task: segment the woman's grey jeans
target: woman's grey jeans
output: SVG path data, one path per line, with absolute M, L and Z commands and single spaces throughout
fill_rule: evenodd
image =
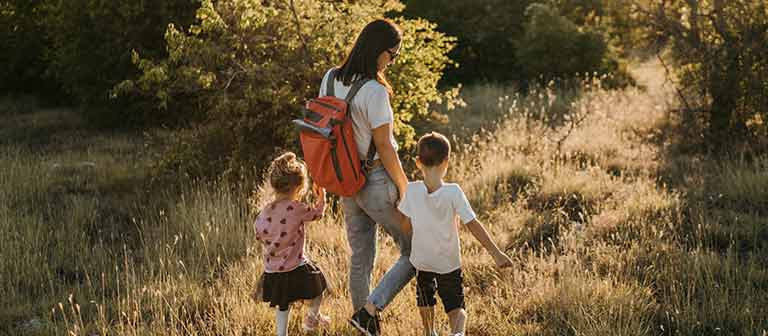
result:
M 360 310 L 368 300 L 380 310 L 384 309 L 402 289 L 415 275 L 415 270 L 409 260 L 411 245 L 410 237 L 405 237 L 401 230 L 397 212 L 398 190 L 384 168 L 379 166 L 368 173 L 366 185 L 355 195 L 351 197 L 342 197 L 342 203 L 348 240 L 351 250 L 351 256 L 349 282 L 350 293 L 354 310 Z M 393 266 L 389 269 L 369 297 L 371 277 L 376 254 L 377 236 L 377 224 L 394 239 L 400 250 L 400 257 Z

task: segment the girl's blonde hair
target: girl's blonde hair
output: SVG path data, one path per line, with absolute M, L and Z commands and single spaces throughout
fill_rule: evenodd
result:
M 273 160 L 270 164 L 267 171 L 267 176 L 270 184 L 276 193 L 286 193 L 291 192 L 294 188 L 305 186 L 307 173 L 305 165 L 297 157 L 293 152 L 286 152 Z

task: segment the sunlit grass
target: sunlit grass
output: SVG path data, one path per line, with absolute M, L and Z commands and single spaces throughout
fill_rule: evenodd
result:
M 470 335 L 764 335 L 768 329 L 768 279 L 766 246 L 766 159 L 683 162 L 684 157 L 666 158 L 657 129 L 667 126 L 672 93 L 655 65 L 640 65 L 636 75 L 648 88 L 606 91 L 595 81 L 584 82 L 580 91 L 557 91 L 553 85 L 533 89 L 527 97 L 516 93 L 514 88 L 486 85 L 464 89 L 465 106 L 447 113 L 450 122 L 433 127 L 451 135 L 456 149 L 448 179 L 461 184 L 489 231 L 515 261 L 513 269 L 495 270 L 491 258 L 466 230 L 461 232 Z M 105 135 L 83 129 L 81 122 L 65 111 L 31 113 L 14 113 L 4 121 L 0 150 L 0 335 L 267 335 L 274 332 L 273 310 L 249 298 L 262 269 L 260 250 L 251 233 L 255 186 L 191 180 L 174 187 L 150 183 L 154 153 L 141 136 Z M 332 289 L 323 308 L 334 320 L 326 335 L 354 335 L 345 319 L 351 314 L 347 282 L 349 250 L 340 211 L 332 206 L 324 219 L 308 227 L 308 255 L 325 270 Z M 415 288 L 410 283 L 383 314 L 384 334 L 420 335 L 420 324 L 415 305 Z M 379 279 L 398 256 L 393 242 L 382 233 L 373 279 Z M 297 305 L 292 316 L 290 333 L 299 334 L 303 308 Z M 573 125 L 553 117 L 566 113 L 585 117 Z M 673 176 L 679 179 L 675 190 L 662 182 Z M 442 335 L 448 332 L 444 317 L 439 314 Z

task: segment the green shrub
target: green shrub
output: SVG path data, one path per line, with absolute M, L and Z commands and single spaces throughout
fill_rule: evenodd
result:
M 622 58 L 630 57 L 629 52 L 642 52 L 640 41 L 641 37 L 637 24 L 632 15 L 633 0 L 551 0 L 547 2 L 554 8 L 558 9 L 559 13 L 580 26 L 598 27 L 606 32 L 609 37 L 609 42 Z
M 531 79 L 539 76 L 546 81 L 556 78 L 567 78 L 583 76 L 589 76 L 593 74 L 615 74 L 614 83 L 606 83 L 621 86 L 633 83 L 628 73 L 622 69 L 616 57 L 610 53 L 609 45 L 603 32 L 591 27 L 580 27 L 550 7 L 542 4 L 532 4 L 526 10 L 527 21 L 524 26 L 525 32 L 517 44 L 516 57 L 523 72 Z
M 440 31 L 458 37 L 458 43 L 456 48 L 449 56 L 458 62 L 458 68 L 450 69 L 446 72 L 446 80 L 451 83 L 500 82 L 522 80 L 522 69 L 515 59 L 515 40 L 522 36 L 525 9 L 533 0 L 514 1 L 502 0 L 445 1 L 441 0 L 406 0 L 405 14 L 410 17 L 421 17 L 436 22 Z
M 159 121 L 141 101 L 129 96 L 118 99 L 110 99 L 110 89 L 122 79 L 135 76 L 137 72 L 131 61 L 131 49 L 137 50 L 149 56 L 159 57 L 165 53 L 161 37 L 168 22 L 186 23 L 190 21 L 195 8 L 195 1 L 182 0 L 164 1 L 152 1 L 130 0 L 117 3 L 107 0 L 83 0 L 55 1 L 49 0 L 43 4 L 45 31 L 50 41 L 45 51 L 49 73 L 81 107 L 86 117 L 95 123 L 108 126 L 119 126 L 147 124 Z
M 460 64 L 458 68 L 446 70 L 446 82 L 468 84 L 490 82 L 526 82 L 542 75 L 572 76 L 576 73 L 597 71 L 602 74 L 613 72 L 617 73 L 615 85 L 634 84 L 622 59 L 627 56 L 624 51 L 626 46 L 631 46 L 635 38 L 634 28 L 630 23 L 629 6 L 625 1 L 585 0 L 517 1 L 495 0 L 452 1 L 430 0 L 406 0 L 405 14 L 411 17 L 422 17 L 437 23 L 439 31 L 458 37 L 457 48 L 449 55 Z M 541 37 L 541 26 L 531 27 L 529 6 L 540 8 L 551 8 L 551 14 L 561 21 L 573 21 L 566 26 L 561 22 L 545 22 L 555 24 L 555 29 L 572 28 L 579 31 L 557 32 L 557 41 L 566 40 L 566 44 L 557 44 L 554 39 L 551 44 L 559 48 L 556 53 L 537 52 L 531 48 L 542 48 L 547 41 L 532 38 Z M 548 65 L 559 67 L 564 59 L 568 65 L 553 75 Z M 531 28 L 540 30 L 529 34 Z M 563 46 L 571 50 L 559 50 Z M 530 69 L 531 64 L 539 66 Z
M 731 150 L 728 145 L 736 140 L 743 142 L 751 137 L 758 137 L 764 140 L 768 137 L 768 127 L 765 122 L 768 117 L 768 60 L 765 56 L 768 52 L 768 8 L 765 1 L 746 0 L 724 1 L 672 1 L 652 0 L 645 6 L 637 7 L 649 42 L 655 45 L 668 46 L 685 97 L 683 102 L 686 120 L 692 122 L 699 118 L 705 120 L 707 129 L 704 133 L 709 143 L 727 151 Z
M 137 94 L 155 103 L 156 112 L 170 119 L 190 121 L 194 125 L 172 150 L 165 165 L 191 175 L 211 175 L 224 171 L 237 174 L 253 172 L 242 167 L 252 164 L 260 167 L 277 148 L 296 148 L 296 137 L 290 120 L 298 117 L 304 100 L 317 94 L 321 77 L 331 66 L 339 64 L 364 24 L 390 10 L 399 9 L 400 3 L 388 0 L 383 7 L 380 1 L 366 1 L 342 4 L 322 1 L 299 1 L 288 3 L 262 4 L 244 0 L 204 1 L 197 12 L 197 22 L 185 30 L 172 24 L 168 27 L 165 36 L 169 56 L 161 59 L 144 58 L 134 52 L 134 61 L 142 72 L 138 79 L 124 81 L 114 89 L 118 95 Z M 437 90 L 436 86 L 444 68 L 450 62 L 446 55 L 452 45 L 452 39 L 434 31 L 434 25 L 422 20 L 397 19 L 404 32 L 402 55 L 389 70 L 389 77 L 395 91 L 392 103 L 396 112 L 394 130 L 399 139 L 406 147 L 413 143 L 414 133 L 408 122 L 413 118 L 427 115 L 429 103 L 451 96 Z
M 0 91 L 5 92 L 35 94 L 53 100 L 62 98 L 62 88 L 54 81 L 48 80 L 45 74 L 47 65 L 45 57 L 45 51 L 49 41 L 46 37 L 44 14 L 42 10 L 44 1 L 40 0 L 11 0 L 7 1 L 0 1 L 0 28 L 0 45 L 4 46 L 0 50 Z

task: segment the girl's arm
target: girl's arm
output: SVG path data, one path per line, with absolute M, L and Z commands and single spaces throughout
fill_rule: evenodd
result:
M 407 187 L 408 181 L 397 152 L 390 141 L 391 128 L 391 124 L 387 123 L 372 130 L 373 141 L 375 145 L 381 161 L 388 174 L 392 179 L 399 191 L 400 198 L 402 200 Z
M 326 194 L 324 189 L 313 184 L 313 190 L 318 199 L 314 207 L 315 208 L 308 208 L 304 215 L 302 216 L 302 220 L 305 222 L 315 221 L 321 218 L 325 211 L 325 198 Z
M 492 256 L 498 267 L 502 268 L 511 266 L 513 261 L 497 247 L 484 227 L 476 218 L 466 224 L 472 234 Z

